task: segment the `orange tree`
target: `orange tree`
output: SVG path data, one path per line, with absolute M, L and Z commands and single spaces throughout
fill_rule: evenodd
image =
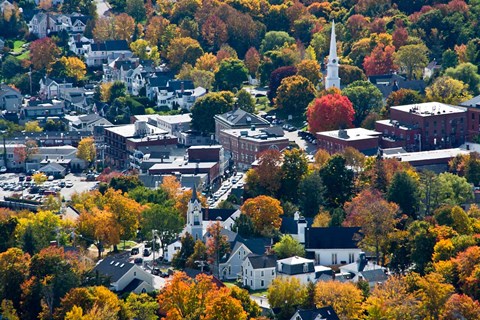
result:
M 274 231 L 278 231 L 281 224 L 281 215 L 284 213 L 279 200 L 266 196 L 261 195 L 255 198 L 249 199 L 242 205 L 241 212 L 251 218 L 256 231 L 263 235 L 267 236 L 272 235 Z

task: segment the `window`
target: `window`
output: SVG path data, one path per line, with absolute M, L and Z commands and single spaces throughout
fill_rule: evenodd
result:
M 337 263 L 337 255 L 336 253 L 332 253 L 332 265 L 338 264 Z
M 273 269 L 272 271 L 272 276 L 274 276 L 275 275 L 275 271 Z
M 261 275 L 263 278 L 264 274 L 264 271 L 261 271 Z
M 253 271 L 250 272 L 251 276 L 253 276 Z
M 354 253 L 349 253 L 349 263 L 353 263 L 354 261 Z
M 251 285 L 253 288 L 253 280 L 251 280 Z
M 316 253 L 315 256 L 316 264 L 320 264 L 320 260 L 321 262 L 320 257 L 320 253 Z
M 308 265 L 306 262 L 303 266 L 303 272 L 306 272 L 304 273 L 308 272 Z
M 264 280 L 261 280 L 261 287 L 264 287 Z
M 136 276 L 136 272 L 134 272 L 134 276 Z

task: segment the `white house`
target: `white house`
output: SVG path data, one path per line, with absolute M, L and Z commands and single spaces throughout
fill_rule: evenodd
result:
M 334 265 L 343 265 L 355 262 L 359 257 L 361 250 L 356 243 L 361 239 L 360 228 L 356 227 L 328 227 L 324 228 L 316 227 L 308 227 L 305 232 L 305 249 L 307 253 L 307 257 L 314 259 L 315 264 L 327 266 Z
M 292 320 L 339 320 L 339 317 L 331 306 L 327 306 L 329 307 L 325 307 L 307 310 L 297 310 L 297 312 L 289 319 Z
M 263 255 L 249 254 L 243 261 L 241 270 L 242 278 L 242 282 L 245 287 L 248 287 L 252 290 L 259 290 L 268 288 L 271 283 L 276 276 L 276 269 L 277 263 L 275 255 Z
M 372 288 L 379 283 L 385 282 L 388 278 L 387 273 L 387 269 L 383 267 L 371 262 L 366 259 L 365 253 L 361 252 L 357 261 L 343 266 L 340 266 L 340 270 L 343 275 L 349 274 L 348 278 L 355 282 L 362 280 L 368 281 L 370 287 Z
M 85 59 L 87 66 L 91 67 L 94 66 L 100 66 L 105 63 L 113 61 L 119 57 L 123 57 L 127 58 L 133 56 L 131 51 L 126 40 L 108 40 L 104 42 L 93 43 L 88 46 L 85 55 Z
M 17 112 L 21 109 L 22 101 L 23 97 L 19 91 L 11 87 L 1 83 L 0 88 L 0 109 L 8 111 Z
M 76 116 L 65 116 L 65 118 L 68 122 L 69 127 L 69 131 L 85 131 L 93 133 L 94 127 L 99 126 L 112 126 L 112 124 L 106 119 L 102 117 L 97 114 L 91 114 Z
M 305 243 L 305 231 L 309 225 L 311 226 L 313 222 L 313 218 L 306 218 L 300 215 L 299 211 L 295 212 L 293 217 L 283 216 L 280 231 L 281 233 L 291 235 L 295 239 L 301 243 Z
M 68 14 L 63 14 L 45 13 L 41 12 L 34 15 L 28 24 L 29 29 L 30 33 L 34 34 L 40 38 L 46 37 L 49 33 L 54 32 L 66 31 L 69 33 L 77 33 L 82 34 L 85 30 L 89 17 L 83 15 L 78 13 Z
M 46 99 L 51 99 L 60 95 L 61 91 L 65 89 L 71 88 L 73 87 L 73 83 L 67 82 L 63 78 L 62 80 L 58 79 L 49 78 L 46 77 L 41 79 L 39 83 L 40 87 L 39 94 Z
M 308 259 L 296 256 L 285 258 L 286 259 L 277 260 L 277 268 L 278 276 L 287 277 L 294 277 L 298 279 L 302 284 L 306 284 L 309 282 L 315 282 L 316 278 L 315 267 L 315 261 L 311 259 Z
M 94 269 L 94 271 L 99 273 L 102 276 L 110 278 L 110 290 L 117 292 L 133 292 L 138 294 L 141 293 L 152 292 L 154 289 L 154 276 L 148 273 L 140 267 L 127 261 L 118 260 L 111 257 L 107 257 L 98 263 Z

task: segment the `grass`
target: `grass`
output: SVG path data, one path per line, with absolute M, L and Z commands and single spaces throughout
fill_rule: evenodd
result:
M 258 290 L 254 291 L 250 291 L 250 294 L 254 296 L 261 297 L 266 296 L 267 294 L 267 290 Z
M 22 55 L 17 56 L 17 59 L 22 60 L 24 60 L 29 59 L 30 53 L 30 51 L 26 51 L 21 54 Z
M 22 45 L 26 43 L 25 41 L 21 40 L 15 40 L 14 42 L 14 46 L 13 51 L 16 52 L 21 52 L 23 48 L 22 49 Z
M 136 242 L 132 241 L 125 241 L 125 246 L 124 248 L 124 243 L 122 240 L 118 246 L 118 249 L 121 251 L 128 249 L 129 249 L 136 246 L 137 244 Z
M 224 285 L 229 288 L 238 287 L 235 283 L 236 282 L 223 281 Z

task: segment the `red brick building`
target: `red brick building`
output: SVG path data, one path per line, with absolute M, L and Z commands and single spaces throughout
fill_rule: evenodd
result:
M 249 129 L 239 129 L 221 130 L 218 137 L 219 142 L 223 147 L 225 149 L 226 159 L 231 159 L 236 165 L 238 169 L 243 170 L 249 169 L 260 153 L 269 149 L 274 149 L 281 150 L 285 148 L 289 145 L 289 140 L 284 135 L 282 128 L 278 127 L 271 127 L 258 129 L 253 126 Z
M 467 113 L 466 108 L 452 106 L 436 102 L 390 107 L 390 120 L 385 120 L 377 121 L 375 127 L 376 131 L 381 132 L 383 136 L 380 145 L 382 148 L 395 147 L 402 147 L 409 151 L 418 151 L 440 149 L 453 148 L 462 144 L 466 141 L 467 131 Z
M 367 155 L 372 155 L 376 154 L 379 146 L 379 138 L 382 134 L 379 132 L 362 128 L 353 128 L 351 129 L 344 129 L 332 131 L 318 132 L 316 135 L 318 147 L 325 150 L 331 154 L 342 152 L 347 147 L 352 147 Z
M 480 96 L 477 96 L 469 100 L 461 103 L 460 102 L 460 106 L 467 108 L 467 138 L 466 136 L 467 141 L 474 141 L 480 134 Z

